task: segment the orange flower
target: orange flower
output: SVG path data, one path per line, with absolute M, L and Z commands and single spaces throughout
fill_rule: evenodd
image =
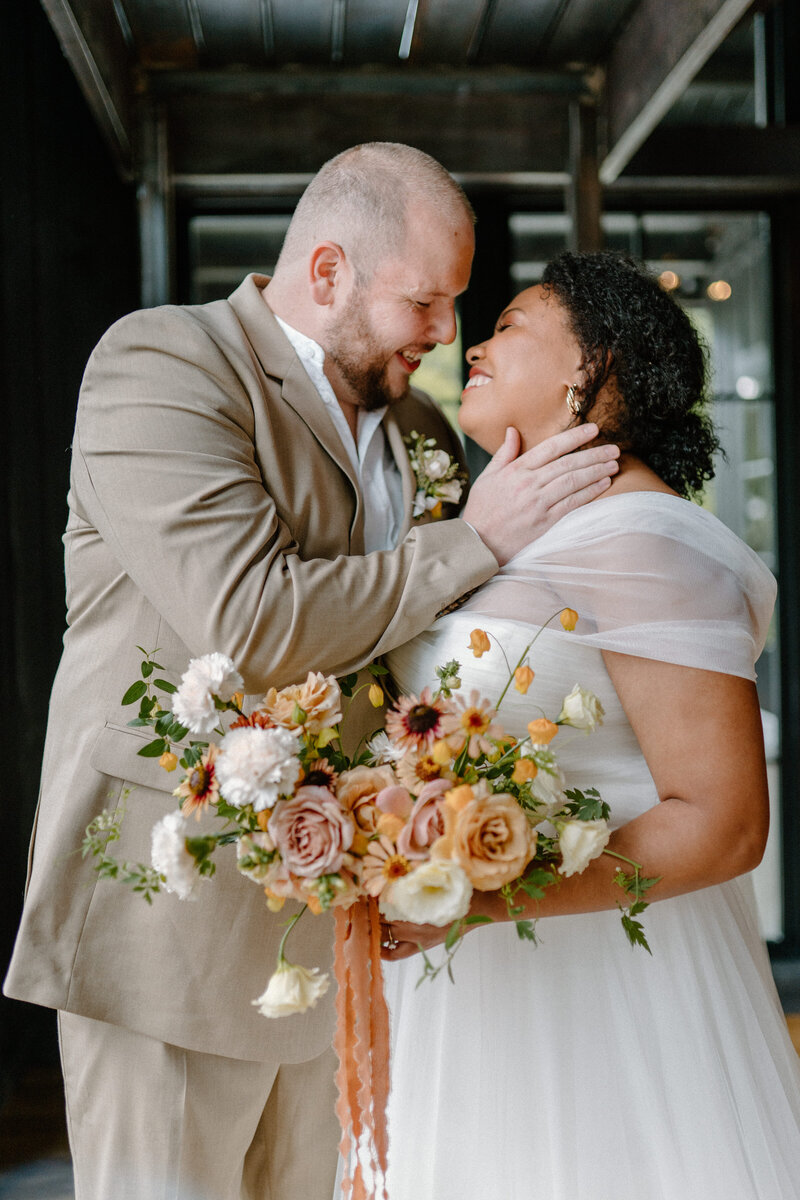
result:
M 564 608 L 560 614 L 560 621 L 565 631 L 574 631 L 580 615 L 574 610 L 570 608 Z
M 517 668 L 514 673 L 515 685 L 516 690 L 522 694 L 526 694 L 534 677 L 534 672 L 528 665 L 524 665 Z
M 165 751 L 159 758 L 159 764 L 165 771 L 170 772 L 174 771 L 178 764 L 178 758 L 173 752 Z
M 470 642 L 468 647 L 476 658 L 480 658 L 483 654 L 489 650 L 491 645 L 488 635 L 482 629 L 473 629 L 470 635 Z
M 198 819 L 209 803 L 216 803 L 219 797 L 219 786 L 216 775 L 215 759 L 219 750 L 215 744 L 211 744 L 201 757 L 200 761 L 190 768 L 183 781 L 172 794 L 180 798 L 181 810 L 185 816 L 194 811 Z
M 531 758 L 521 757 L 515 764 L 513 772 L 511 777 L 513 782 L 519 784 L 532 780 L 538 773 L 538 768 Z
M 558 732 L 558 726 L 545 718 L 540 718 L 529 723 L 527 727 L 531 742 L 535 745 L 545 745 L 549 744 Z

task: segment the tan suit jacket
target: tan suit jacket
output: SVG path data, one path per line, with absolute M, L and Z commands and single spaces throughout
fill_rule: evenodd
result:
M 415 392 L 385 416 L 386 434 L 402 470 L 410 524 L 397 550 L 363 556 L 363 501 L 348 458 L 320 397 L 261 296 L 265 278 L 250 275 L 227 301 L 133 312 L 107 331 L 87 365 L 76 420 L 65 548 L 69 629 L 52 696 L 26 905 L 5 991 L 13 997 L 115 1023 L 190 1049 L 254 1060 L 302 1061 L 321 1053 L 332 1035 L 332 996 L 305 1015 L 269 1022 L 251 1006 L 271 974 L 285 918 L 269 914 L 260 888 L 236 872 L 231 849 L 217 852 L 217 877 L 201 884 L 197 902 L 157 895 L 151 907 L 124 885 L 99 879 L 78 851 L 87 823 L 104 808 L 126 802 L 122 841 L 110 849 L 118 856 L 149 863 L 151 827 L 175 802 L 170 793 L 179 780 L 137 753 L 143 731 L 126 727 L 135 712 L 118 704 L 124 690 L 139 674 L 140 646 L 152 651 L 175 682 L 192 656 L 219 650 L 234 659 L 252 695 L 302 679 L 310 668 L 341 676 L 427 628 L 440 608 L 493 575 L 497 562 L 463 520 L 410 526 L 413 482 L 401 436 L 415 428 L 454 453 L 457 440 L 430 400 Z M 331 917 L 303 918 L 294 934 L 289 956 L 305 964 L 327 966 L 331 952 Z

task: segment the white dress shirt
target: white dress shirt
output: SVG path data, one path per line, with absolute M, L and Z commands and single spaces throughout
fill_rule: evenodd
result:
M 318 343 L 276 316 L 276 320 L 289 340 L 327 409 L 350 460 L 359 482 L 364 503 L 364 536 L 365 552 L 392 549 L 397 545 L 405 516 L 401 473 L 384 433 L 382 422 L 387 407 L 369 411 L 359 409 L 357 416 L 357 443 L 353 436 L 344 413 L 324 372 L 325 351 Z

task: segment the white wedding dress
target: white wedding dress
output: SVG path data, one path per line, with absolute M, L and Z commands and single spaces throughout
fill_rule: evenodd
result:
M 652 904 L 642 918 L 653 956 L 627 943 L 616 911 L 540 920 L 538 947 L 519 941 L 513 923 L 488 926 L 468 934 L 454 962 L 455 985 L 445 977 L 420 985 L 420 957 L 386 965 L 385 980 L 392 1021 L 389 1200 L 794 1200 L 800 1197 L 800 1072 L 771 977 L 767 954 L 757 931 L 749 878 Z M 774 603 L 774 581 L 757 556 L 709 513 L 669 494 L 633 493 L 602 499 L 570 515 L 517 557 L 457 611 L 390 656 L 389 665 L 403 694 L 436 684 L 435 665 L 458 658 L 462 684 L 496 701 L 509 674 L 502 653 L 495 648 L 478 661 L 467 650 L 470 629 L 482 627 L 501 645 L 512 667 L 540 624 L 565 605 L 582 617 L 575 632 L 546 628 L 530 654 L 536 680 L 525 698 L 510 688 L 499 714 L 505 730 L 524 737 L 529 719 L 558 714 L 562 698 L 576 682 L 595 692 L 605 706 L 605 724 L 592 735 L 562 729 L 553 745 L 569 785 L 598 787 L 616 826 L 658 803 L 652 778 L 604 667 L 601 648 L 752 677 Z

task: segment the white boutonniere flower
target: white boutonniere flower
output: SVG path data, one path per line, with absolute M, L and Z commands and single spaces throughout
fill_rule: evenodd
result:
M 443 504 L 458 504 L 467 476 L 457 461 L 443 450 L 436 447 L 436 440 L 413 431 L 404 438 L 408 448 L 410 464 L 415 477 L 416 489 L 413 505 L 413 518 L 419 521 L 427 512 L 435 519 L 441 518 Z

